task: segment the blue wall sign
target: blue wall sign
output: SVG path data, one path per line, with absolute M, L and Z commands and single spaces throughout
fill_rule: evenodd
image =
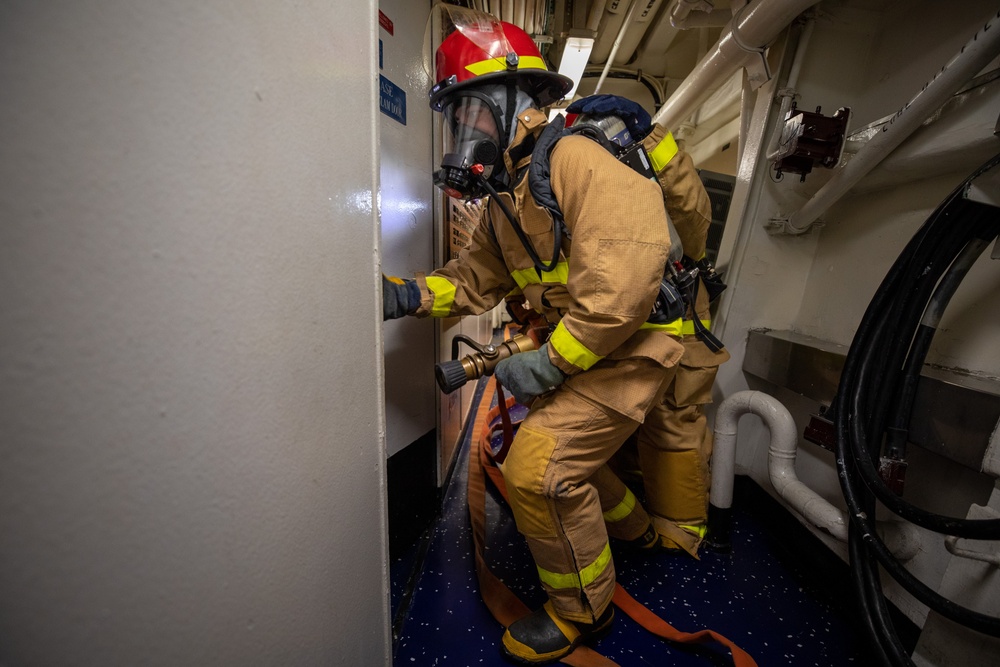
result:
M 406 126 L 406 96 L 405 91 L 380 74 L 380 111 Z

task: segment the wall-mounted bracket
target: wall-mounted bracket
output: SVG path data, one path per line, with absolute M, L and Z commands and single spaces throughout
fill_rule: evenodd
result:
M 833 116 L 828 117 L 821 114 L 821 108 L 817 107 L 815 112 L 804 112 L 793 107 L 784 122 L 774 166 L 778 180 L 784 172 L 801 174 L 801 182 L 816 164 L 825 168 L 834 168 L 839 162 L 843 149 L 850 109 L 846 107 L 839 108 Z

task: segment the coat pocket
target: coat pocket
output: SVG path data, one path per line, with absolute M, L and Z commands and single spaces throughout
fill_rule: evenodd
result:
M 667 248 L 659 244 L 617 239 L 601 239 L 598 243 L 596 281 L 594 288 L 596 312 L 616 316 L 631 317 L 648 316 L 660 283 L 660 279 L 667 257 Z
M 692 338 L 684 343 L 684 354 L 679 362 L 676 374 L 669 393 L 674 407 L 683 407 L 693 405 L 704 405 L 712 402 L 712 389 L 719 366 L 731 357 L 728 351 L 713 352 L 702 342 Z

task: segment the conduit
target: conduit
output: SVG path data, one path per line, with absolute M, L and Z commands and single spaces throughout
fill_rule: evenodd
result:
M 783 230 L 790 234 L 804 234 L 815 221 L 917 129 L 953 95 L 1000 53 L 1000 11 L 998 11 L 929 82 L 884 125 L 879 133 L 870 140 L 798 211 L 785 220 Z
M 815 18 L 810 18 L 806 23 L 799 39 L 785 86 L 777 92 L 777 96 L 781 98 L 777 124 L 773 132 L 772 138 L 765 158 L 770 162 L 775 160 L 780 146 L 780 140 L 785 120 L 795 98 L 798 94 L 796 88 L 803 61 L 815 26 Z
M 672 130 L 692 114 L 712 93 L 738 69 L 748 64 L 752 58 L 762 58 L 760 51 L 770 43 L 801 13 L 819 1 L 817 0 L 759 0 L 737 12 L 722 33 L 719 40 L 654 116 L 653 121 Z
M 949 620 L 992 637 L 1000 637 L 1000 618 L 965 607 L 937 592 L 896 561 L 871 525 L 879 503 L 896 515 L 924 529 L 965 539 L 992 540 L 1000 539 L 1000 518 L 971 516 L 963 518 L 938 514 L 913 505 L 894 493 L 880 476 L 876 463 L 891 456 L 885 438 L 899 428 L 899 419 L 911 410 L 909 392 L 901 391 L 923 367 L 934 324 L 969 262 L 1000 234 L 1000 218 L 997 207 L 968 196 L 979 178 L 991 179 L 1000 165 L 1000 153 L 975 170 L 943 200 L 898 256 L 873 296 L 860 323 L 845 360 L 831 414 L 836 432 L 836 455 L 838 474 L 851 522 L 848 546 L 857 598 L 866 611 L 868 636 L 882 654 L 882 664 L 913 666 L 913 662 L 888 617 L 879 566 L 919 602 Z
M 715 9 L 711 2 L 703 0 L 675 0 L 670 10 L 669 18 L 672 26 L 682 29 L 687 29 L 705 27 L 722 27 L 732 18 L 732 12 L 728 9 Z
M 591 5 L 587 23 L 587 30 L 596 34 L 599 28 L 600 23 L 605 7 L 605 2 L 594 0 Z
M 626 33 L 631 25 L 634 13 L 639 4 L 639 0 L 631 0 L 631 3 L 626 14 L 618 34 L 615 39 L 610 53 L 608 57 L 601 75 L 595 88 L 594 95 L 599 93 L 611 67 L 624 38 Z
M 739 418 L 749 413 L 758 416 L 766 425 L 770 433 L 770 444 L 768 450 L 768 467 L 769 479 L 776 492 L 797 512 L 815 526 L 845 544 L 848 538 L 848 519 L 846 513 L 825 500 L 797 478 L 794 467 L 797 449 L 798 436 L 794 420 L 786 408 L 777 400 L 763 392 L 749 390 L 736 393 L 720 403 L 715 419 L 714 441 L 710 495 L 709 544 L 728 543 L 728 535 L 719 535 L 720 513 L 728 513 L 732 505 L 737 434 Z M 920 539 L 912 525 L 892 521 L 879 527 L 890 537 L 887 542 L 896 557 L 902 560 L 909 560 L 919 551 Z M 721 520 L 722 530 L 728 531 L 728 517 Z

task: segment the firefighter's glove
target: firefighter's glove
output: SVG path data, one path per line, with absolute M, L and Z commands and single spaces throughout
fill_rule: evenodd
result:
M 644 108 L 635 102 L 620 96 L 605 94 L 593 95 L 577 100 L 567 107 L 566 112 L 571 113 L 599 116 L 611 115 L 620 117 L 625 123 L 634 140 L 639 140 L 643 138 L 649 133 L 651 126 L 651 118 Z
M 519 353 L 500 361 L 493 372 L 501 384 L 512 392 L 516 400 L 524 406 L 536 397 L 554 389 L 564 381 L 566 377 L 549 359 L 546 343 L 540 349 Z
M 419 288 L 415 281 L 402 279 L 395 277 L 388 277 L 383 274 L 382 281 L 383 321 L 402 317 L 413 312 L 419 307 L 421 299 Z

